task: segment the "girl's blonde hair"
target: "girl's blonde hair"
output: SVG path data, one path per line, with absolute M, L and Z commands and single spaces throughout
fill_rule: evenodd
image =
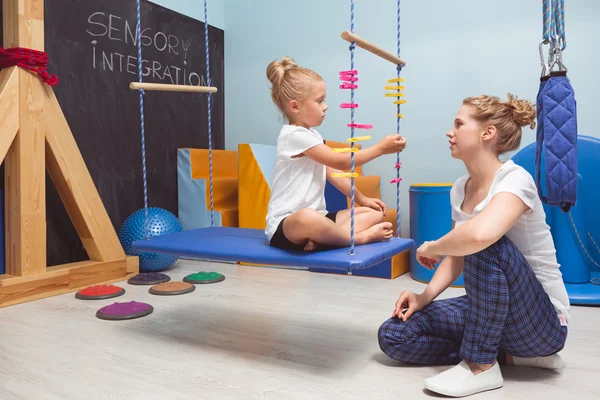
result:
M 522 133 L 521 127 L 529 125 L 531 129 L 535 129 L 536 107 L 532 102 L 525 100 L 518 100 L 517 97 L 509 93 L 506 103 L 496 96 L 483 95 L 479 96 L 469 97 L 463 100 L 463 105 L 475 106 L 475 112 L 473 118 L 484 124 L 496 126 L 497 132 L 497 137 L 496 148 L 497 154 L 501 154 L 518 149 L 521 143 Z
M 320 75 L 309 69 L 299 66 L 291 57 L 283 57 L 281 61 L 277 60 L 272 61 L 267 67 L 266 72 L 267 77 L 272 84 L 271 91 L 271 95 L 274 103 L 287 119 L 287 114 L 285 105 L 291 100 L 302 100 L 307 96 L 312 84 L 316 81 L 322 81 L 323 79 Z

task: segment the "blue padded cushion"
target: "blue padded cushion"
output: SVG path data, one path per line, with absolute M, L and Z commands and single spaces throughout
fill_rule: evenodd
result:
M 558 206 L 567 211 L 576 204 L 578 166 L 577 161 L 577 123 L 576 102 L 573 90 L 565 72 L 552 72 L 549 77 L 545 77 L 541 80 L 537 100 L 537 118 L 538 122 L 537 135 L 537 144 L 535 160 L 535 175 L 539 195 L 542 201 L 551 206 Z M 541 178 L 545 174 L 545 183 L 547 194 L 543 194 Z M 541 167 L 545 162 L 545 168 Z
M 332 268 L 349 271 L 371 267 L 406 250 L 410 250 L 414 245 L 414 240 L 394 237 L 388 241 L 359 246 L 355 246 L 355 255 L 348 255 L 349 247 L 315 252 L 295 252 L 283 250 L 270 246 L 263 230 L 244 228 L 220 227 L 209 227 L 196 229 L 160 236 L 153 237 L 148 240 L 138 240 L 133 243 L 133 247 L 136 251 L 169 254 L 193 258 L 235 262 L 242 262 L 288 266 L 309 266 L 325 268 Z

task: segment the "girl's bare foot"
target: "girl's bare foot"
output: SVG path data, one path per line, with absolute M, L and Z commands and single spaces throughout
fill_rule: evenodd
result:
M 319 245 L 315 242 L 309 239 L 307 243 L 304 248 L 304 252 L 305 251 L 309 252 L 317 250 L 319 247 Z
M 389 240 L 393 235 L 392 225 L 391 222 L 383 222 L 377 224 L 366 230 L 358 233 L 356 236 L 356 243 L 360 245 L 365 244 Z

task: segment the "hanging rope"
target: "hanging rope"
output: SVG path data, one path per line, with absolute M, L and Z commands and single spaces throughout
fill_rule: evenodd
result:
M 400 120 L 404 118 L 403 114 L 401 112 L 401 105 L 406 103 L 406 99 L 399 99 L 405 95 L 402 91 L 404 87 L 401 83 L 405 79 L 400 77 L 403 65 L 404 64 L 398 64 L 396 69 L 397 71 L 396 78 L 386 80 L 389 83 L 397 83 L 393 86 L 385 86 L 385 90 L 393 90 L 394 92 L 390 93 L 386 93 L 386 97 L 394 97 L 399 98 L 393 102 L 396 106 L 396 117 L 397 121 L 396 128 L 396 133 L 400 135 Z M 400 159 L 400 153 L 396 152 L 396 162 L 395 166 L 396 172 L 396 177 L 389 182 L 396 185 L 396 211 L 397 215 L 396 228 L 396 233 L 399 238 L 400 236 L 400 228 L 401 224 L 400 213 L 400 183 L 402 180 L 400 173 L 401 164 Z M 400 59 L 400 38 L 400 26 L 401 16 L 400 12 L 401 8 L 400 4 L 400 0 L 397 0 L 397 55 Z
M 38 74 L 44 82 L 51 86 L 56 86 L 59 82 L 57 75 L 49 74 L 47 70 L 48 62 L 48 57 L 46 52 L 30 49 L 18 47 L 6 49 L 0 47 L 0 70 L 8 67 L 17 66 L 31 71 Z
M 397 217 L 396 232 L 398 237 L 400 237 L 400 180 L 401 182 L 400 173 L 400 169 L 401 165 L 400 160 L 400 154 L 401 153 L 397 152 L 396 163 L 396 199 Z M 400 57 L 400 0 L 398 0 L 397 3 L 397 56 Z M 396 113 L 397 122 L 396 133 L 399 134 L 400 132 L 400 120 L 402 117 L 401 111 L 400 109 L 401 101 L 398 101 L 397 108 L 397 115 Z M 397 65 L 397 78 L 400 82 L 400 76 L 402 68 L 402 64 Z
M 540 57 L 543 69 L 542 76 L 548 76 L 556 64 L 562 70 L 566 70 L 562 62 L 562 53 L 566 48 L 566 41 L 564 17 L 564 0 L 543 0 L 543 38 L 539 48 Z M 545 44 L 549 46 L 547 63 L 544 59 L 542 48 Z
M 146 160 L 145 145 L 145 134 L 144 111 L 144 96 L 145 92 L 144 89 L 139 89 L 139 96 L 140 117 L 141 131 L 142 164 L 144 200 L 145 222 L 145 238 L 147 241 L 149 234 L 148 230 L 149 228 L 148 205 L 147 176 Z M 137 4 L 136 14 L 137 20 L 137 43 L 138 65 L 138 79 L 141 84 L 142 82 L 142 58 L 141 29 L 142 31 L 141 22 L 141 9 L 140 0 L 136 0 Z
M 351 139 L 351 153 L 350 151 L 351 161 L 351 213 L 351 242 L 350 255 L 354 255 L 354 245 L 355 247 L 354 238 L 355 224 L 354 220 L 355 208 L 355 187 L 354 172 L 355 166 L 354 151 L 354 141 Z M 354 71 L 355 59 L 354 61 L 356 43 L 352 42 L 349 48 L 351 58 L 350 71 Z M 355 10 L 354 0 L 351 0 L 351 33 L 354 33 L 355 17 L 354 9 Z M 350 107 L 351 115 L 351 138 L 354 139 L 355 107 Z M 355 88 L 351 87 L 351 104 L 355 104 Z
M 212 143 L 211 120 L 211 103 L 212 93 L 208 91 L 207 107 L 208 129 L 209 155 L 209 168 L 210 202 L 210 214 L 211 222 L 210 226 L 214 227 L 214 217 L 213 182 L 213 174 L 212 151 Z M 205 37 L 205 46 L 206 68 L 206 72 L 207 86 L 211 86 L 209 52 L 208 16 L 207 9 L 207 0 L 204 0 L 204 15 Z
M 144 194 L 145 228 L 145 238 L 148 239 L 149 231 L 148 201 L 146 155 L 145 142 L 144 97 L 145 93 L 144 89 L 139 89 L 140 124 L 141 132 L 142 162 L 142 167 Z M 210 191 L 210 201 L 211 227 L 214 226 L 213 174 L 212 155 L 211 99 L 212 92 L 208 92 L 208 130 L 209 152 L 209 169 Z M 141 7 L 140 0 L 136 0 L 137 36 L 138 72 L 138 79 L 141 84 L 143 79 L 142 67 L 141 20 Z M 207 77 L 207 86 L 211 86 L 210 70 L 208 30 L 208 22 L 207 1 L 204 0 L 205 32 L 206 75 Z

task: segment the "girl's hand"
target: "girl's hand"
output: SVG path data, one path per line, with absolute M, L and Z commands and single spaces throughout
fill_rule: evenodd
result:
M 359 202 L 360 206 L 368 207 L 381 212 L 382 212 L 384 216 L 386 212 L 386 206 L 384 202 L 379 199 L 375 198 L 368 198 L 366 197 Z
M 380 149 L 382 154 L 390 154 L 395 153 L 402 152 L 406 146 L 406 139 L 398 134 L 390 135 L 383 137 L 377 145 Z

